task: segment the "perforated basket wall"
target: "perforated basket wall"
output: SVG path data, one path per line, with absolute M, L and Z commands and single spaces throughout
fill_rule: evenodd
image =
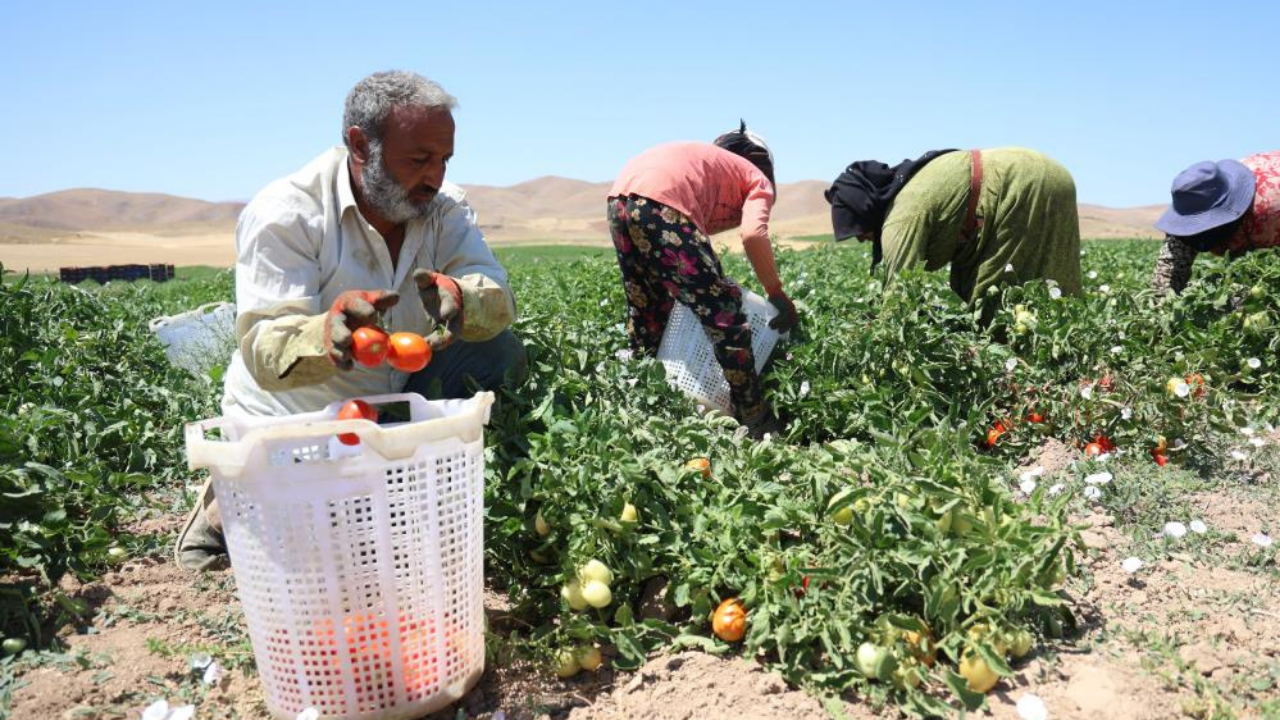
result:
M 419 717 L 459 699 L 483 673 L 483 426 L 493 397 L 486 392 L 469 401 L 414 401 L 413 421 L 382 427 L 366 421 L 332 421 L 340 405 L 265 428 L 226 427 L 226 418 L 204 424 L 201 434 L 216 426 L 244 445 L 243 466 L 210 464 L 235 578 L 268 705 L 274 717 L 292 720 L 303 709 L 314 706 L 324 718 L 393 720 Z M 339 444 L 335 433 L 358 427 L 361 441 L 356 447 Z
M 724 414 L 731 413 L 730 391 L 722 369 L 715 357 L 713 346 L 696 314 L 682 303 L 677 302 L 669 319 L 658 352 L 658 358 L 663 364 L 670 383 L 696 402 Z M 779 334 L 768 327 L 768 323 L 778 312 L 765 299 L 750 291 L 743 290 L 742 304 L 752 330 L 752 346 L 757 374 L 762 370 L 779 338 Z

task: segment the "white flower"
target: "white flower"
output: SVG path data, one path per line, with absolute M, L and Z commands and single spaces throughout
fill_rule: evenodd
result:
M 1087 484 L 1094 485 L 1106 484 L 1112 481 L 1113 475 L 1109 472 L 1104 471 L 1097 473 L 1091 474 L 1085 477 L 1085 481 Z
M 1024 720 L 1048 720 L 1049 716 L 1047 709 L 1042 699 L 1032 693 L 1027 693 L 1018 699 L 1016 706 L 1017 711 L 1020 717 Z
M 1257 357 L 1252 357 L 1247 360 L 1248 367 L 1255 370 L 1261 368 L 1261 362 Z
M 1093 384 L 1087 384 L 1080 387 L 1080 393 L 1081 397 L 1087 400 L 1092 398 L 1093 392 Z
M 1120 345 L 1115 345 L 1110 348 L 1110 354 L 1117 355 L 1121 353 L 1123 349 Z
M 1065 484 L 1059 483 L 1049 487 L 1048 494 L 1052 496 L 1059 494 L 1065 489 Z
M 1016 358 L 1010 358 L 1005 361 L 1005 365 L 1004 365 L 1006 372 L 1012 372 L 1017 366 L 1018 362 Z
M 1132 419 L 1133 412 L 1131 407 L 1125 406 L 1127 407 L 1122 408 L 1121 415 L 1122 419 L 1127 420 Z
M 623 362 L 630 361 L 633 356 L 633 351 L 630 349 L 619 349 L 615 354 L 616 359 Z
M 1180 538 L 1186 535 L 1187 529 L 1183 523 L 1174 521 L 1166 523 L 1163 529 L 1163 534 L 1170 538 Z
M 1246 426 L 1239 429 L 1240 434 L 1250 437 L 1255 434 L 1255 430 L 1251 427 Z
M 1099 499 L 1102 495 L 1101 489 L 1095 486 L 1089 486 L 1084 489 L 1083 493 L 1086 498 L 1092 500 Z
M 1104 284 L 1099 287 L 1099 292 L 1103 294 L 1108 294 L 1110 291 L 1110 287 L 1108 284 Z
M 195 709 L 193 705 L 180 706 L 171 708 L 167 700 L 158 700 L 142 711 L 141 720 L 190 720 L 194 717 Z
M 319 716 L 319 711 L 313 707 L 308 707 L 297 714 L 295 720 L 318 720 Z
M 1133 574 L 1144 566 L 1144 562 L 1140 559 L 1136 557 L 1129 557 L 1122 562 L 1122 568 L 1126 573 Z
M 1240 461 L 1244 461 L 1247 459 L 1247 455 L 1243 452 L 1239 450 L 1232 450 L 1230 454 L 1233 460 Z
M 600 307 L 606 307 L 608 304 L 608 300 L 606 299 L 602 299 L 599 304 Z
M 1258 437 L 1250 438 L 1249 443 L 1255 447 L 1260 448 L 1266 445 L 1266 441 L 1262 438 Z
M 1207 525 L 1202 521 L 1198 519 L 1190 521 L 1189 525 L 1189 529 L 1196 534 L 1203 534 L 1207 532 Z
M 808 395 L 811 387 L 809 381 L 802 381 L 799 391 L 800 396 L 803 397 Z
M 191 654 L 188 660 L 190 669 L 194 671 L 208 667 L 213 662 L 213 658 L 209 653 L 201 652 Z
M 1095 271 L 1090 270 L 1087 275 L 1088 279 L 1092 280 L 1097 278 L 1099 274 Z
M 218 685 L 225 676 L 225 671 L 220 664 L 213 660 L 205 669 L 203 677 L 203 682 L 207 685 Z
M 1025 478 L 1020 483 L 1019 487 L 1022 492 L 1029 495 L 1037 488 L 1037 481 L 1033 478 Z
M 1268 548 L 1273 544 L 1273 540 L 1269 535 L 1262 533 L 1257 533 L 1250 538 L 1252 542 L 1257 545 L 1264 548 Z
M 1014 268 L 1012 264 L 1011 263 L 1007 263 L 1004 269 L 1005 273 L 1012 273 L 1014 272 Z
M 1056 287 L 1049 288 L 1049 295 L 1051 299 L 1056 300 L 1060 299 L 1062 296 L 1062 292 L 1060 288 Z

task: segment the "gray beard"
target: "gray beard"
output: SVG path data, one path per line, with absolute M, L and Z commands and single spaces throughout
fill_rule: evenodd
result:
M 412 220 L 426 217 L 435 201 L 435 197 L 424 203 L 414 203 L 404 189 L 390 174 L 385 164 L 380 143 L 371 143 L 369 160 L 361 167 L 362 188 L 364 199 L 382 218 L 397 225 L 406 223 Z

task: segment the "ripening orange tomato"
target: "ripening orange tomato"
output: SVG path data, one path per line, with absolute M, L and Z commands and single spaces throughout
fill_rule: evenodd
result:
M 714 612 L 712 619 L 713 630 L 717 637 L 727 642 L 738 642 L 745 636 L 747 612 L 741 601 L 737 598 L 728 598 L 721 603 Z
M 337 419 L 341 420 L 364 419 L 376 422 L 379 414 L 364 400 L 356 399 L 347 402 L 338 412 Z M 342 443 L 348 445 L 355 445 L 360 443 L 359 435 L 354 433 L 343 433 L 338 435 L 338 440 Z
M 389 335 L 377 327 L 362 327 L 355 330 L 353 334 L 351 353 L 354 359 L 361 364 L 368 367 L 377 367 L 386 359 L 389 351 Z
M 1104 453 L 1104 448 L 1099 442 L 1090 442 L 1085 447 L 1085 455 L 1089 457 L 1095 457 Z
M 395 369 L 404 372 L 416 372 L 427 366 L 432 358 L 432 351 L 430 346 L 422 336 L 414 333 L 404 332 L 392 333 L 389 339 L 389 350 L 386 361 Z
M 1026 418 L 1028 422 L 1035 424 L 1043 423 L 1044 419 L 1043 415 L 1036 411 L 1032 411 L 1028 413 L 1027 418 Z
M 705 457 L 700 457 L 689 460 L 685 465 L 686 469 L 699 472 L 706 478 L 710 478 L 712 473 L 711 463 L 709 459 Z

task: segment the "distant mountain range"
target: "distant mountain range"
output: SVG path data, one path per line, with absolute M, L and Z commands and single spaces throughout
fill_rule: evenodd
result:
M 122 232 L 144 232 L 164 236 L 232 232 L 243 202 L 211 202 L 156 193 L 133 193 L 94 189 L 72 189 L 26 198 L 0 198 L 0 243 L 39 243 L 79 233 Z M 463 185 L 487 235 L 494 242 L 542 240 L 606 240 L 603 206 L 610 182 L 595 183 L 558 177 L 543 177 L 507 187 Z M 784 237 L 824 236 L 830 233 L 828 206 L 822 194 L 828 182 L 812 180 L 781 184 L 771 224 L 772 230 Z M 1165 207 L 1158 205 L 1126 208 L 1080 205 L 1081 233 L 1086 238 L 1157 237 L 1152 224 Z

